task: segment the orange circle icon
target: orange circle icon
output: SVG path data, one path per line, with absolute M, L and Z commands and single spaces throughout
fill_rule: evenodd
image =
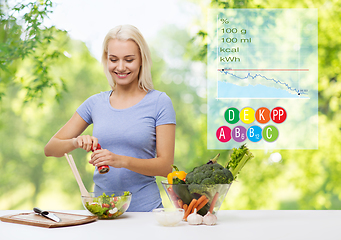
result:
M 262 108 L 257 109 L 255 115 L 256 120 L 260 123 L 263 124 L 264 124 L 270 121 L 270 111 L 269 109 L 265 107 L 260 107 Z

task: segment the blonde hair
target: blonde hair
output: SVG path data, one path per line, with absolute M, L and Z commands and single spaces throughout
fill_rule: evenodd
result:
M 103 44 L 102 60 L 102 64 L 104 69 L 104 72 L 112 89 L 115 90 L 116 84 L 108 70 L 108 44 L 111 39 L 125 40 L 130 40 L 134 41 L 137 45 L 139 49 L 141 57 L 142 62 L 138 78 L 138 85 L 142 90 L 148 91 L 153 89 L 153 85 L 151 73 L 151 69 L 152 63 L 150 51 L 146 41 L 140 32 L 137 28 L 131 25 L 119 25 L 109 31 L 104 39 Z

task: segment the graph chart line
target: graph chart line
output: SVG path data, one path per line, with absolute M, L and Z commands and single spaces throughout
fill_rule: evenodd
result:
M 294 69 L 240 69 L 232 68 L 234 69 L 230 68 L 226 69 L 222 68 L 224 69 L 218 69 L 218 71 L 246 71 L 250 72 L 251 71 L 309 71 L 309 69 L 296 69 L 298 68 Z
M 297 95 L 303 95 L 306 93 L 301 93 L 300 90 L 292 87 L 288 84 L 279 80 L 277 80 L 273 78 L 269 78 L 260 74 L 251 75 L 251 73 L 248 73 L 245 77 L 241 77 L 229 72 L 224 70 L 225 71 L 220 71 L 220 72 L 225 74 L 226 75 L 228 74 L 232 76 L 241 80 L 244 80 L 250 78 L 255 79 L 256 77 L 260 77 L 268 81 L 272 81 L 276 83 L 276 84 L 280 84 L 284 86 L 289 90 L 297 93 Z

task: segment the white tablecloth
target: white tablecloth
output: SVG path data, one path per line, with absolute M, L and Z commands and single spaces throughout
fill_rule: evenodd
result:
M 39 227 L 16 224 L 12 223 L 0 222 L 0 240 L 38 240 L 42 239 L 51 240 L 66 240 L 71 239 L 80 240 L 89 239 L 104 240 L 111 239 L 116 240 L 131 239 L 142 240 L 140 239 L 193 240 L 202 240 L 207 239 L 218 240 L 222 239 L 227 240 L 247 239 L 276 240 L 289 239 L 310 240 L 341 239 L 340 227 L 341 225 L 341 210 L 255 210 L 251 211 L 247 210 L 223 210 L 218 213 L 218 223 L 214 226 L 208 226 L 204 225 L 196 226 L 190 225 L 186 222 L 182 222 L 178 225 L 174 227 L 165 227 L 158 224 L 154 218 L 153 213 L 143 213 L 139 212 L 123 214 L 120 218 L 113 220 L 98 220 L 95 222 L 71 227 L 51 228 L 51 229 Z M 7 210 L 5 211 L 0 211 L 0 216 L 15 214 L 30 211 Z M 79 210 L 77 211 L 60 211 L 71 213 L 88 215 L 85 210 Z

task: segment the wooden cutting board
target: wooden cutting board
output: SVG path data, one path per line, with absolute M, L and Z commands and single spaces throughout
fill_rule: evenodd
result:
M 37 214 L 33 212 L 27 213 L 21 213 L 12 215 L 8 215 L 0 217 L 0 221 L 21 224 L 35 226 L 50 228 L 62 227 L 69 226 L 73 226 L 92 222 L 97 220 L 97 216 L 91 216 L 74 214 L 48 211 L 52 213 L 53 213 L 62 220 L 60 221 L 62 222 L 55 222 L 51 220 Z

